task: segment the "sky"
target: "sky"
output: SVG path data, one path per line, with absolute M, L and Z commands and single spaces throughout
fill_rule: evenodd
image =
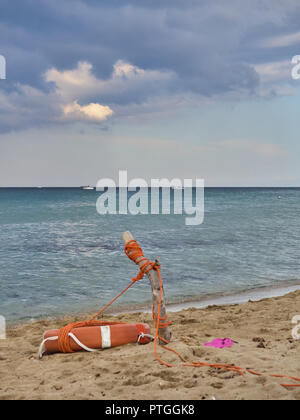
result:
M 6 79 L 0 80 L 0 187 L 19 186 L 68 186 L 95 185 L 100 178 L 118 179 L 118 170 L 128 170 L 128 178 L 204 178 L 206 186 L 300 186 L 300 144 L 298 140 L 300 108 L 300 80 L 292 79 L 292 58 L 300 53 L 300 4 L 298 0 L 106 0 L 1 0 L 0 27 L 0 55 L 6 59 Z

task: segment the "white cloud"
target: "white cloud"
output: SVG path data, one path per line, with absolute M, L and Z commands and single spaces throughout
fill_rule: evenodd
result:
M 291 80 L 291 63 L 287 59 L 282 61 L 271 62 L 260 64 L 255 65 L 255 71 L 259 74 L 260 78 L 263 83 L 277 82 L 282 80 L 289 81 Z
M 266 38 L 265 40 L 261 41 L 259 46 L 265 48 L 270 48 L 285 47 L 297 44 L 300 42 L 300 32 L 295 32 L 297 33 L 292 33 L 290 34 L 272 37 Z
M 138 68 L 138 67 L 131 64 L 122 60 L 118 60 L 114 66 L 113 78 L 115 79 L 119 77 L 123 77 L 132 78 L 141 76 L 142 78 L 146 74 L 145 70 Z M 149 71 L 148 71 L 148 73 L 154 73 Z
M 91 96 L 107 97 L 113 102 L 115 98 L 119 97 L 125 94 L 129 95 L 133 91 L 138 94 L 143 90 L 147 90 L 149 95 L 149 84 L 156 84 L 157 90 L 165 83 L 175 78 L 175 73 L 168 71 L 145 70 L 122 60 L 118 60 L 113 67 L 113 71 L 110 78 L 106 79 L 97 78 L 93 73 L 93 65 L 87 62 L 79 62 L 76 68 L 72 70 L 60 71 L 54 68 L 47 71 L 45 75 L 46 81 L 54 83 L 56 87 L 56 91 L 65 101 L 78 100 L 83 100 Z
M 98 123 L 104 122 L 115 115 L 121 118 L 132 118 L 132 113 L 145 114 L 156 112 L 160 113 L 162 107 L 160 103 L 164 97 L 168 96 L 170 105 L 174 94 L 168 95 L 168 83 L 175 81 L 177 76 L 174 72 L 161 70 L 143 69 L 123 60 L 119 60 L 114 64 L 110 78 L 105 79 L 99 78 L 93 73 L 93 65 L 88 62 L 78 62 L 76 68 L 62 71 L 56 68 L 49 69 L 44 75 L 45 81 L 54 87 L 49 93 L 27 85 L 15 84 L 15 89 L 7 94 L 0 92 L 0 109 L 5 111 L 0 119 L 0 124 L 3 118 L 2 128 L 12 124 L 15 129 L 17 124 L 29 126 L 33 123 L 65 122 L 76 121 Z
M 14 86 L 14 90 L 8 93 L 0 92 L 0 120 L 0 125 L 4 131 L 12 125 L 15 129 L 17 125 L 29 126 L 36 123 L 41 124 L 52 122 L 77 121 L 100 123 L 105 121 L 115 114 L 119 117 L 129 117 L 134 109 L 141 107 L 145 113 L 153 112 L 162 95 L 166 92 L 165 88 L 168 83 L 176 78 L 175 72 L 143 69 L 123 60 L 119 60 L 114 64 L 110 78 L 104 79 L 94 76 L 92 63 L 79 61 L 75 69 L 61 71 L 56 68 L 51 68 L 44 74 L 44 78 L 47 83 L 52 83 L 53 88 L 49 93 L 27 85 L 18 84 Z
M 97 103 L 91 103 L 85 106 L 80 106 L 76 100 L 70 104 L 63 106 L 63 112 L 65 117 L 77 120 L 85 120 L 95 122 L 100 122 L 105 121 L 114 113 L 110 107 L 101 105 Z
M 50 83 L 51 82 L 55 84 L 55 89 L 56 93 L 62 97 L 66 101 L 74 99 L 74 97 L 80 97 L 84 93 L 88 94 L 92 93 L 92 89 L 98 85 L 98 81 L 93 75 L 91 71 L 93 67 L 90 63 L 86 62 L 79 62 L 77 68 L 72 70 L 60 71 L 55 68 L 48 70 L 45 74 L 45 78 L 46 82 Z
M 276 61 L 259 64 L 254 65 L 255 70 L 259 76 L 261 82 L 260 86 L 257 90 L 258 95 L 262 97 L 283 96 L 292 96 L 298 94 L 297 88 L 291 84 L 292 80 L 291 72 L 292 68 L 291 62 L 288 60 L 282 60 L 280 61 Z

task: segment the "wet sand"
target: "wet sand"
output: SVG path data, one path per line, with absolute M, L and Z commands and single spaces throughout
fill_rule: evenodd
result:
M 249 374 L 243 377 L 239 374 L 207 367 L 197 368 L 182 367 L 175 355 L 160 348 L 160 358 L 177 365 L 171 369 L 161 365 L 156 361 L 152 343 L 145 346 L 132 344 L 95 353 L 59 354 L 44 357 L 41 361 L 37 360 L 37 352 L 44 330 L 60 327 L 74 320 L 66 317 L 18 325 L 9 328 L 7 340 L 0 340 L 0 400 L 29 399 L 106 399 L 110 400 L 127 399 L 204 399 L 231 400 L 250 399 L 300 399 L 300 388 L 285 389 L 280 383 L 296 383 L 288 379 L 271 378 L 268 374 L 283 374 L 300 377 L 300 342 L 292 339 L 292 318 L 296 315 L 300 315 L 300 290 L 285 296 L 237 305 L 223 306 L 211 306 L 205 309 L 192 308 L 168 314 L 172 322 L 173 340 L 171 346 L 182 354 L 187 360 L 211 363 L 233 364 L 267 374 L 260 377 Z M 148 322 L 154 332 L 151 315 L 147 313 L 120 314 L 112 319 L 124 322 Z M 204 343 L 218 337 L 229 337 L 237 343 L 232 348 L 218 349 L 205 347 Z

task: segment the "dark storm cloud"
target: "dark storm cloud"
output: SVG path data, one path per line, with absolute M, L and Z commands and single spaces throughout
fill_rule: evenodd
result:
M 199 79 L 201 89 L 201 81 L 210 71 L 211 66 L 222 66 L 223 62 L 232 58 L 228 56 L 236 47 L 240 37 L 240 25 L 235 16 L 231 17 L 223 9 L 217 10 L 221 3 L 217 1 L 214 6 L 207 7 L 206 2 L 176 1 L 129 1 L 125 2 L 109 1 L 103 2 L 67 0 L 63 2 L 55 0 L 45 0 L 42 4 L 36 0 L 23 0 L 15 2 L 3 0 L 1 10 L 1 40 L 2 48 L 10 60 L 10 80 L 25 83 L 37 84 L 40 80 L 42 71 L 52 66 L 62 69 L 75 67 L 78 61 L 89 61 L 94 64 L 96 75 L 103 77 L 108 77 L 115 62 L 120 59 L 125 59 L 142 68 L 157 69 L 167 69 L 176 71 L 182 79 L 182 83 L 194 78 Z M 224 77 L 224 91 L 227 84 L 226 73 Z M 209 82 L 205 88 L 209 92 Z M 221 84 L 217 83 L 218 92 Z
M 24 93 L 12 96 L 17 84 L 33 86 L 45 94 L 51 92 L 51 87 L 44 79 L 45 72 L 53 67 L 61 71 L 76 68 L 79 61 L 85 61 L 93 64 L 93 75 L 102 80 L 111 78 L 114 64 L 119 60 L 124 60 L 141 69 L 173 73 L 176 77 L 166 80 L 131 84 L 119 94 L 115 91 L 104 91 L 101 98 L 90 94 L 90 101 L 97 101 L 110 105 L 123 105 L 143 102 L 154 96 L 190 93 L 202 96 L 224 95 L 243 90 L 253 95 L 259 84 L 259 77 L 252 64 L 267 61 L 285 59 L 292 53 L 292 47 L 280 48 L 258 48 L 257 44 L 265 37 L 295 31 L 300 17 L 299 1 L 289 0 L 227 0 L 202 1 L 196 0 L 64 0 L 22 0 L 16 1 L 2 0 L 0 19 L 0 51 L 7 59 L 7 80 L 0 85 L 3 95 L 10 93 L 11 109 L 7 110 L 4 98 L 0 102 L 0 111 L 12 113 Z M 49 113 L 33 119 L 36 112 L 27 112 L 27 123 L 45 121 L 53 112 L 51 97 Z M 29 94 L 23 101 L 27 102 L 27 107 L 34 109 L 38 100 L 38 94 L 31 105 Z M 46 107 L 45 98 L 40 96 L 43 112 Z M 26 115 L 21 120 L 26 120 Z

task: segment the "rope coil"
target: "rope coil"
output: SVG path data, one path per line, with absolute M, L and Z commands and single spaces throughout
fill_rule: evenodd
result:
M 155 262 L 151 262 L 149 259 L 144 256 L 142 249 L 136 240 L 131 240 L 126 244 L 124 249 L 125 253 L 129 259 L 138 265 L 142 262 L 144 262 L 144 263 L 141 267 L 140 265 L 140 270 L 137 276 L 133 278 L 132 279 L 133 284 L 134 283 L 143 279 L 145 275 L 153 269 L 159 269 L 160 266 Z
M 86 327 L 105 326 L 110 325 L 108 326 L 117 325 L 121 325 L 124 323 L 118 322 L 107 322 L 95 321 L 94 319 L 90 319 L 92 320 L 82 322 L 72 323 L 64 327 L 59 330 L 58 339 L 58 343 L 59 351 L 62 353 L 74 353 L 74 352 L 71 346 L 71 331 L 76 328 L 76 329 Z

